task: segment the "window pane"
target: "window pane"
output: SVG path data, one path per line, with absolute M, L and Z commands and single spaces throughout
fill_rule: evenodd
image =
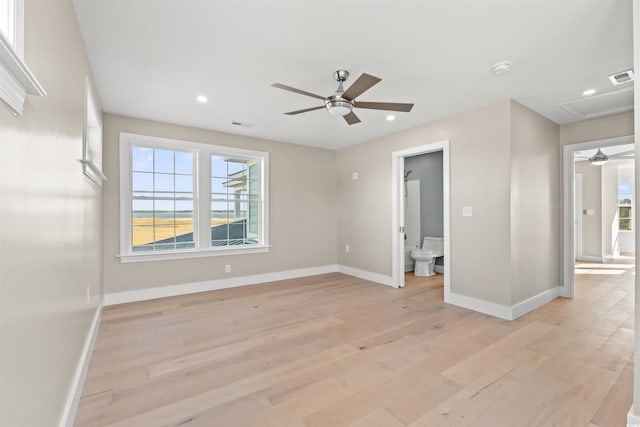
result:
M 189 175 L 175 175 L 175 192 L 186 193 L 179 196 L 181 197 L 187 196 L 193 192 L 193 177 Z
M 211 181 L 211 191 L 216 194 L 216 198 L 226 198 L 227 192 L 228 192 L 228 188 L 226 186 L 227 179 L 225 178 L 212 178 Z
M 227 177 L 227 165 L 224 157 L 220 156 L 215 156 L 215 155 L 211 157 L 211 168 L 213 177 Z
M 620 227 L 619 225 L 620 230 L 630 231 L 632 230 L 631 225 L 631 219 L 620 219 Z
M 153 172 L 153 149 L 142 147 L 132 147 L 132 167 L 133 171 L 140 171 Z
M 154 174 L 154 183 L 156 192 L 174 192 L 174 175 L 164 174 Z M 157 197 L 161 197 L 162 195 L 158 193 Z M 167 195 L 170 196 L 172 195 Z
M 246 168 L 246 163 L 237 159 L 229 159 L 227 160 L 228 170 L 227 175 L 230 176 L 238 174 L 238 175 L 242 173 Z
M 620 218 L 631 218 L 631 207 L 620 207 L 619 210 L 619 214 Z
M 181 152 L 177 151 L 179 152 L 175 152 L 175 174 L 184 174 L 193 175 L 193 153 L 189 152 Z
M 132 189 L 137 192 L 144 191 L 148 192 L 153 191 L 153 174 L 144 172 L 134 172 L 132 175 Z
M 154 149 L 154 171 L 157 172 L 174 173 L 174 151 Z

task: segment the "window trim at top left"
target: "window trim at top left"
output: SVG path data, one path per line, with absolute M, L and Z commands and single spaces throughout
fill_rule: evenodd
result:
M 0 98 L 14 115 L 22 115 L 27 94 L 41 96 L 45 96 L 46 92 L 24 61 L 23 51 L 24 31 L 24 0 L 0 0 Z

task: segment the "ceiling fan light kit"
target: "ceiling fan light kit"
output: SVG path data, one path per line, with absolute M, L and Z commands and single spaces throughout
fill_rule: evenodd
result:
M 352 112 L 353 104 L 337 95 L 334 95 L 327 98 L 325 102 L 325 105 L 330 114 L 337 116 L 344 116 Z
M 381 79 L 364 73 L 345 91 L 343 87 L 343 83 L 349 76 L 348 70 L 338 70 L 334 72 L 334 79 L 338 82 L 338 87 L 336 91 L 333 95 L 326 97 L 278 83 L 271 84 L 275 87 L 303 95 L 324 100 L 324 106 L 313 107 L 284 113 L 288 115 L 295 115 L 320 109 L 325 108 L 331 115 L 343 117 L 348 125 L 352 125 L 361 122 L 352 109 L 357 108 L 406 112 L 411 112 L 413 104 L 401 103 L 375 102 L 355 102 L 357 97 L 381 81 Z

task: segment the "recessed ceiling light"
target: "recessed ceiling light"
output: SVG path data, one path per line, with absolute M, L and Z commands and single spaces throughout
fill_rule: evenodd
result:
M 391 121 L 395 120 L 395 116 L 393 115 L 387 115 L 386 118 L 387 121 Z
M 196 100 L 200 103 L 206 103 L 208 100 L 206 96 L 202 95 L 198 95 L 196 98 Z
M 589 90 L 585 90 L 582 94 L 584 96 L 588 96 L 592 95 L 596 93 L 596 90 L 594 89 L 587 89 Z

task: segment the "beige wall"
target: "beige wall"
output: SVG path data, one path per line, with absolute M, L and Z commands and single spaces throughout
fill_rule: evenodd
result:
M 562 285 L 561 278 L 561 254 L 562 242 L 560 208 L 561 204 L 561 168 L 559 142 L 559 125 L 516 102 L 511 102 L 511 265 L 512 305 L 553 287 Z
M 0 105 L 0 406 L 0 425 L 15 427 L 44 427 L 57 425 L 92 320 L 102 294 L 101 271 L 101 189 L 83 175 L 81 166 L 84 93 L 84 79 L 90 71 L 70 0 L 25 0 L 25 60 L 47 92 L 46 98 L 28 96 L 23 116 L 16 117 Z M 85 290 L 87 286 L 91 287 L 93 297 L 89 305 L 86 301 Z
M 550 288 L 561 285 L 560 176 L 559 127 L 554 123 L 509 99 L 485 107 L 342 150 L 338 152 L 339 206 L 338 262 L 342 265 L 391 276 L 391 153 L 395 151 L 448 139 L 450 143 L 451 205 L 451 261 L 451 292 L 509 306 Z M 461 217 L 462 206 L 473 206 L 473 217 Z M 352 171 L 359 173 L 359 180 L 351 180 Z M 352 250 L 348 253 L 343 249 L 347 243 Z
M 450 140 L 451 200 L 451 251 L 453 260 L 444 260 L 451 263 L 451 285 L 454 292 L 510 306 L 509 263 L 510 150 L 509 146 L 510 130 L 509 121 L 510 101 L 506 100 L 497 103 L 342 150 L 338 152 L 338 171 L 339 189 L 338 264 L 389 276 L 392 272 L 391 247 L 391 156 L 394 151 L 441 141 L 446 139 Z M 474 216 L 462 218 L 461 211 L 463 206 L 473 206 Z M 359 172 L 359 180 L 352 180 L 352 172 Z M 345 243 L 352 247 L 349 253 L 344 251 Z
M 634 133 L 633 111 L 618 114 L 566 124 L 560 126 L 560 144 L 565 145 L 611 138 L 630 135 Z
M 109 179 L 104 186 L 104 280 L 107 293 L 126 291 L 296 269 L 336 264 L 337 215 L 336 198 L 336 151 L 276 142 L 205 130 L 105 114 L 104 119 L 104 169 Z M 115 257 L 119 252 L 119 180 L 118 149 L 120 132 L 132 133 L 269 152 L 269 207 L 270 243 L 272 247 L 268 253 L 246 255 L 220 256 L 182 260 L 131 263 L 123 264 Z M 230 264 L 232 272 L 228 274 L 223 273 L 225 264 Z

